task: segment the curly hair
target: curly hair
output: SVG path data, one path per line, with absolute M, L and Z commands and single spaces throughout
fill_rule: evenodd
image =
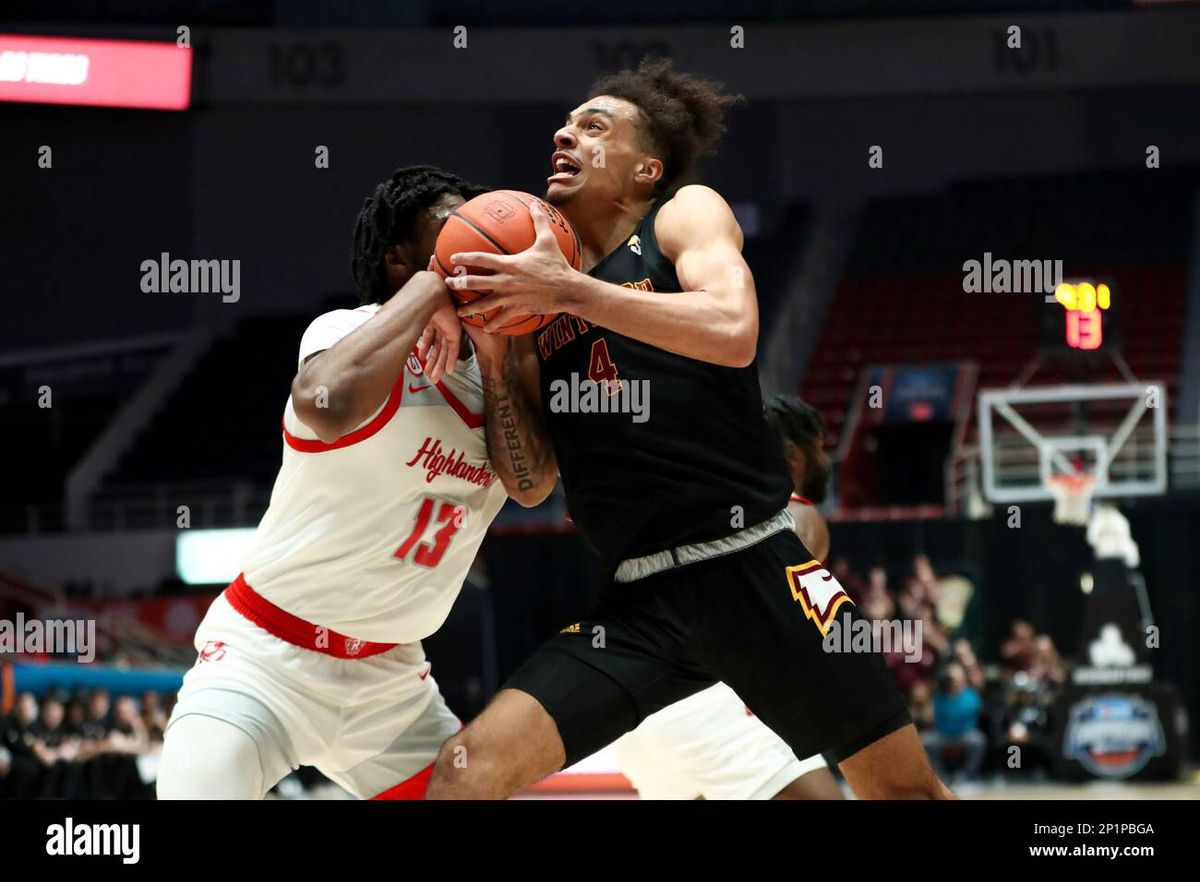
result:
M 824 444 L 825 426 L 817 410 L 796 396 L 775 395 L 764 403 L 764 415 L 768 423 L 778 434 L 782 442 L 790 442 L 804 452 L 806 460 L 803 494 L 815 503 L 822 503 L 827 495 L 830 472 L 827 462 L 822 463 L 818 455 Z
M 764 402 L 764 414 L 768 423 L 782 438 L 799 446 L 807 446 L 818 449 L 824 444 L 825 426 L 821 417 L 815 408 L 795 396 L 776 395 Z
M 468 200 L 487 191 L 485 187 L 474 185 L 451 173 L 433 166 L 422 165 L 397 169 L 366 198 L 355 222 L 351 252 L 351 272 L 362 304 L 379 303 L 391 296 L 387 280 L 385 257 L 388 247 L 406 242 L 414 235 L 418 214 L 448 194 L 458 195 Z
M 610 95 L 630 102 L 638 107 L 645 123 L 642 129 L 646 147 L 662 153 L 664 172 L 656 188 L 659 195 L 671 192 L 692 170 L 698 158 L 713 153 L 717 143 L 726 130 L 725 117 L 728 109 L 743 100 L 743 96 L 726 93 L 723 84 L 675 70 L 671 59 L 644 59 L 636 69 L 628 69 L 600 77 L 591 88 L 591 95 Z

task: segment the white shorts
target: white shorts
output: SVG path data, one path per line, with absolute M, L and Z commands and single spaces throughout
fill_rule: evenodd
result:
M 749 711 L 736 693 L 722 682 L 654 713 L 611 746 L 618 766 L 644 799 L 770 800 L 798 777 L 827 765 L 820 755 L 799 761 L 784 741 Z
M 200 657 L 186 675 L 166 733 L 166 750 L 170 750 L 172 724 L 191 713 L 214 717 L 239 727 L 255 741 L 263 769 L 263 786 L 266 791 L 299 765 L 311 765 L 358 798 L 421 798 L 440 746 L 462 726 L 443 701 L 419 643 L 405 644 L 364 658 L 339 658 L 291 644 L 272 635 L 236 611 L 223 594 L 215 600 L 198 629 L 194 642 Z

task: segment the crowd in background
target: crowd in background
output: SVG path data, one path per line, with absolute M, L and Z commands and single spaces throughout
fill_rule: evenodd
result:
M 951 782 L 977 780 L 987 770 L 1045 776 L 1052 760 L 1050 708 L 1058 691 L 1067 679 L 1067 669 L 1049 635 L 1037 634 L 1031 622 L 1015 620 L 994 664 L 982 664 L 971 641 L 962 635 L 963 616 L 971 591 L 970 584 L 961 578 L 939 579 L 926 555 L 916 555 L 910 573 L 894 588 L 884 567 L 872 567 L 864 580 L 845 559 L 834 559 L 832 571 L 865 616 L 874 620 L 920 622 L 920 651 L 914 659 L 903 645 L 893 646 L 883 655 L 905 697 L 933 764 Z
M 884 659 L 903 692 L 933 763 L 948 781 L 958 784 L 990 772 L 1045 775 L 1052 759 L 1050 708 L 1059 687 L 1067 680 L 1066 667 L 1049 636 L 1037 633 L 1028 621 L 1014 621 L 995 662 L 982 663 L 962 624 L 973 588 L 963 578 L 939 578 L 927 557 L 916 555 L 909 573 L 894 583 L 885 567 L 871 567 L 863 579 L 845 558 L 833 560 L 831 570 L 866 617 L 885 622 L 920 622 L 919 652 L 898 643 L 884 650 Z M 162 737 L 175 697 L 148 691 L 137 697 L 95 689 L 89 692 L 52 690 L 40 698 L 28 692 L 18 694 L 11 712 L 0 719 L 0 798 L 152 798 Z M 303 780 L 304 791 L 320 782 Z M 1012 747 L 1021 748 L 1014 763 Z
M 0 719 L 0 799 L 122 799 L 151 798 L 163 735 L 173 698 L 147 691 L 138 698 L 127 695 L 112 696 L 105 688 L 67 694 L 54 689 L 40 699 L 27 691 L 17 695 L 12 712 Z

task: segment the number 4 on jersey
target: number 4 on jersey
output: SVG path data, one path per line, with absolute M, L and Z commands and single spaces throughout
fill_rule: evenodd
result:
M 622 382 L 619 377 L 617 369 L 609 354 L 607 343 L 603 337 L 593 342 L 589 359 L 588 377 L 597 384 L 603 382 L 609 395 L 617 393 L 622 387 Z
M 422 502 L 417 514 L 413 531 L 400 547 L 394 552 L 394 557 L 404 561 L 412 551 L 412 563 L 429 568 L 435 568 L 441 560 L 455 532 L 463 525 L 466 515 L 466 507 L 450 502 L 442 502 L 436 517 L 435 523 L 444 525 L 433 534 L 432 542 L 418 542 L 429 527 L 437 500 L 426 496 Z

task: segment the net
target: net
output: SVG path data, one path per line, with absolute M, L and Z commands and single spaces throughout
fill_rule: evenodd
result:
M 1052 476 L 1049 480 L 1049 489 L 1055 501 L 1053 516 L 1056 523 L 1069 525 L 1086 526 L 1090 515 L 1090 506 L 1095 486 L 1095 478 L 1087 474 L 1061 474 Z

